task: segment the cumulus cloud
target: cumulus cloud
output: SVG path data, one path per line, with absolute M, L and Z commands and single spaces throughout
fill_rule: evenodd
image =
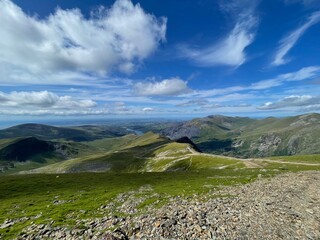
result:
M 229 15 L 233 16 L 236 20 L 233 29 L 224 38 L 217 42 L 210 45 L 210 46 L 200 49 L 196 49 L 189 46 L 182 46 L 181 49 L 182 55 L 186 57 L 200 65 L 205 66 L 225 65 L 234 66 L 240 66 L 247 60 L 245 49 L 254 41 L 258 20 L 255 11 L 258 1 L 241 0 L 243 1 L 223 1 L 220 8 Z
M 46 91 L 34 92 L 17 92 L 15 91 L 10 93 L 6 93 L 0 92 L 0 107 L 7 107 L 22 108 L 29 107 L 42 108 L 63 109 L 86 108 L 92 108 L 96 106 L 96 102 L 89 99 L 82 100 L 72 98 L 71 96 L 59 96 L 54 93 Z
M 183 94 L 187 93 L 191 91 L 187 86 L 187 82 L 182 80 L 179 78 L 169 78 L 171 79 L 166 79 L 159 82 L 140 82 L 135 84 L 134 87 L 135 93 L 141 96 L 174 96 Z
M 293 95 L 284 98 L 276 102 L 268 102 L 258 108 L 258 109 L 262 110 L 266 110 L 279 109 L 291 107 L 305 107 L 312 108 L 312 107 L 320 105 L 320 96 L 300 95 Z
M 130 0 L 117 0 L 110 9 L 102 7 L 92 13 L 90 18 L 84 17 L 79 9 L 63 10 L 58 8 L 56 12 L 44 19 L 29 15 L 9 0 L 0 0 L 0 47 L 1 51 L 0 62 L 2 72 L 0 82 L 9 82 L 13 80 L 22 83 L 27 82 L 34 76 L 44 76 L 56 73 L 62 74 L 63 79 L 66 75 L 76 72 L 102 76 L 113 70 L 129 73 L 135 70 L 137 65 L 155 51 L 161 41 L 165 41 L 166 27 L 166 18 L 157 18 L 153 15 L 146 13 L 139 4 L 134 5 Z
M 294 46 L 303 34 L 312 26 L 320 22 L 320 11 L 317 11 L 312 14 L 303 25 L 296 29 L 287 36 L 284 38 L 280 40 L 280 44 L 272 62 L 272 66 L 277 66 L 285 64 L 291 60 L 285 57 L 288 53 Z

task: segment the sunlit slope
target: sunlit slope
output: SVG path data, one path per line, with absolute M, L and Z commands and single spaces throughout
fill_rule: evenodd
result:
M 142 136 L 136 137 L 133 136 L 125 138 L 117 139 L 117 146 L 123 146 L 119 150 L 87 156 L 88 157 L 77 158 L 49 165 L 32 171 L 34 173 L 59 173 L 82 172 L 158 172 L 184 170 L 207 169 L 215 168 L 219 169 L 237 167 L 245 167 L 240 160 L 206 155 L 197 152 L 190 144 L 171 141 L 154 133 L 148 132 Z M 101 150 L 102 141 L 93 143 L 95 146 L 100 145 Z M 130 142 L 128 138 L 132 140 Z M 126 142 L 125 146 L 123 142 Z

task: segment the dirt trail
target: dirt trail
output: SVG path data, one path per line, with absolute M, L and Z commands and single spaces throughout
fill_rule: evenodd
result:
M 271 162 L 285 164 L 301 165 L 310 166 L 320 166 L 320 164 L 312 163 L 295 162 L 287 161 L 275 160 L 265 159 L 259 159 L 259 161 Z

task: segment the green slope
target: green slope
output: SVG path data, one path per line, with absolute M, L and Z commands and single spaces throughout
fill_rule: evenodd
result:
M 169 124 L 167 128 L 163 128 L 160 132 L 172 139 L 176 139 L 185 136 L 190 137 L 197 145 L 204 152 L 242 157 L 260 157 L 281 155 L 312 154 L 320 153 L 320 120 L 320 114 L 307 114 L 299 116 L 282 118 L 253 119 L 240 117 L 212 116 L 196 119 L 182 123 L 177 123 L 173 126 Z
M 55 227 L 66 226 L 70 228 L 77 226 L 79 228 L 83 227 L 78 220 L 85 219 L 107 218 L 111 216 L 127 217 L 131 214 L 145 214 L 146 207 L 156 208 L 166 203 L 173 196 L 179 196 L 179 198 L 195 198 L 194 194 L 200 196 L 210 191 L 210 197 L 221 197 L 221 192 L 215 192 L 223 186 L 248 183 L 258 178 L 269 177 L 283 172 L 309 170 L 320 170 L 320 164 L 314 165 L 296 164 L 304 161 L 313 162 L 320 159 L 320 155 L 314 156 L 303 156 L 287 159 L 291 162 L 275 162 L 282 158 L 272 160 L 266 159 L 254 159 L 240 162 L 236 159 L 201 154 L 199 157 L 194 151 L 187 150 L 192 152 L 193 163 L 187 171 L 178 171 L 172 172 L 114 173 L 85 173 L 63 174 L 45 174 L 0 176 L 0 224 L 10 219 L 15 223 L 8 228 L 0 228 L 0 239 L 22 239 L 25 228 L 33 224 L 51 224 Z M 169 152 L 175 149 L 184 150 L 183 145 L 173 145 L 166 143 L 155 151 L 156 155 L 163 153 L 160 157 L 177 155 L 177 152 Z M 137 200 L 142 200 L 137 203 L 137 212 L 129 213 L 120 207 Z M 247 163 L 247 161 L 261 166 L 254 168 L 241 167 L 241 163 Z M 176 167 L 186 167 L 188 164 L 182 160 Z M 221 168 L 228 162 L 228 166 Z
M 270 156 L 313 154 L 320 153 L 320 114 L 307 114 L 304 115 L 279 119 L 266 119 L 258 121 L 254 124 L 244 129 L 242 135 L 237 138 L 238 143 L 242 142 L 242 146 L 234 149 L 234 152 L 247 157 L 256 156 Z
M 47 141 L 38 139 L 34 137 L 23 137 L 19 138 L 14 138 L 10 139 L 0 140 L 0 172 L 8 174 L 16 172 L 23 170 L 28 170 L 68 159 L 73 158 L 77 156 L 84 156 L 93 154 L 96 150 L 95 148 L 84 144 L 75 142 L 59 141 Z
M 33 170 L 31 173 L 63 173 L 86 172 L 121 172 L 125 173 L 134 172 L 160 172 L 167 171 L 190 170 L 209 168 L 219 168 L 236 167 L 234 168 L 244 167 L 240 160 L 204 155 L 196 151 L 193 146 L 187 143 L 178 143 L 153 133 L 149 132 L 141 136 L 136 136 L 130 135 L 125 137 L 114 139 L 112 147 L 103 147 L 103 144 L 109 144 L 109 140 L 100 140 L 90 143 L 93 146 L 106 150 L 106 152 L 94 154 L 57 163 Z

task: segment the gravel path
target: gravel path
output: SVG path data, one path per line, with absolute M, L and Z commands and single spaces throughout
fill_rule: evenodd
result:
M 274 240 L 281 239 L 320 239 L 320 172 L 302 172 L 300 173 L 288 173 L 276 176 L 270 179 L 260 179 L 250 184 L 239 186 L 228 187 L 204 196 L 196 196 L 186 199 L 180 197 L 170 198 L 169 203 L 159 209 L 150 208 L 144 213 L 139 213 L 135 208 L 145 199 L 133 197 L 128 194 L 118 196 L 117 201 L 121 203 L 117 209 L 129 215 L 124 218 L 108 214 L 102 219 L 79 220 L 79 225 L 84 225 L 86 229 L 69 229 L 62 227 L 52 227 L 48 225 L 33 225 L 26 228 L 20 239 L 106 239 L 110 240 L 125 239 L 270 239 Z M 101 212 L 111 207 L 112 203 L 108 206 L 101 206 Z

